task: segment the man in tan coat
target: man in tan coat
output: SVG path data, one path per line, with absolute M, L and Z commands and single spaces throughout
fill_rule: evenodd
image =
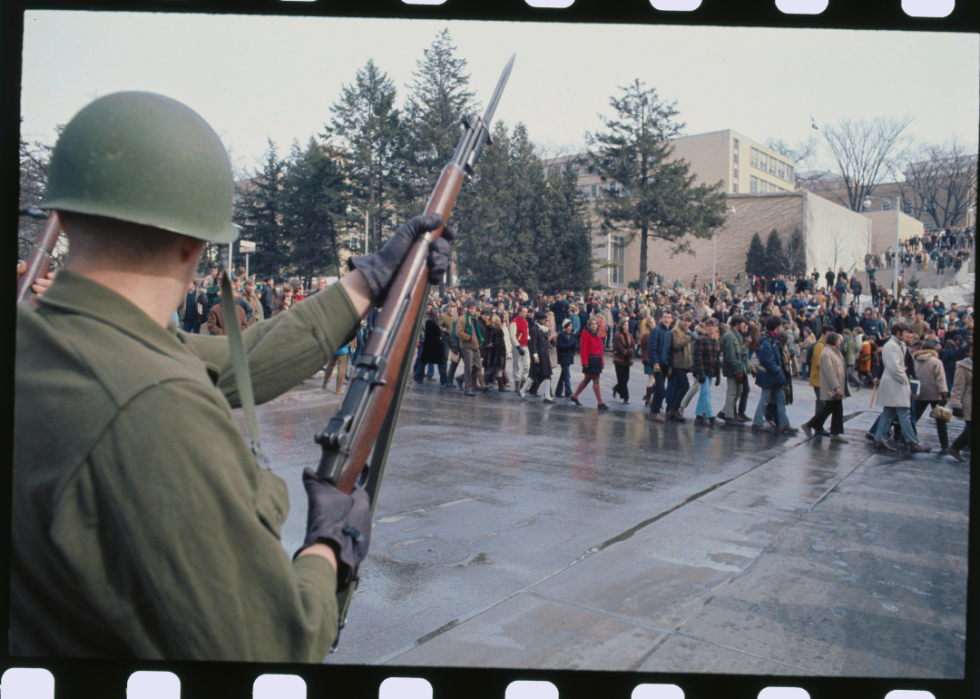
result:
M 944 368 L 938 353 L 939 343 L 925 342 L 920 350 L 913 352 L 916 377 L 920 383 L 918 394 L 915 397 L 914 410 L 918 426 L 927 408 L 946 405 L 949 395 Z M 947 424 L 944 420 L 935 420 L 938 436 L 942 450 L 946 451 L 950 445 Z

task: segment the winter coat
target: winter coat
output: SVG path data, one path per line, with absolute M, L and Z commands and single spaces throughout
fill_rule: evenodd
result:
M 528 348 L 531 365 L 529 375 L 533 378 L 547 378 L 551 376 L 553 371 L 549 349 L 549 335 L 547 327 L 536 323 L 529 325 L 529 335 Z M 538 361 L 534 361 L 536 356 Z
M 486 364 L 488 368 L 501 369 L 506 369 L 506 346 L 504 337 L 505 333 L 501 328 L 490 327 L 488 330 L 488 335 L 486 344 L 487 352 Z
M 600 338 L 591 334 L 588 329 L 582 331 L 580 342 L 580 357 L 583 368 L 588 366 L 590 356 L 598 355 L 604 367 L 604 359 L 603 355 L 604 351 L 602 341 Z
M 211 335 L 222 336 L 227 334 L 223 308 L 220 302 L 210 309 L 207 321 L 208 329 Z M 240 329 L 243 331 L 248 328 L 245 310 L 236 304 L 235 306 L 239 322 Z
M 784 366 L 782 349 L 776 336 L 767 331 L 761 334 L 758 355 L 759 366 L 756 376 L 755 383 L 762 388 L 771 388 L 781 386 L 788 383 L 786 367 Z
M 861 343 L 857 336 L 852 335 L 852 336 L 842 343 L 840 350 L 844 358 L 846 366 L 851 366 L 856 365 L 857 357 L 861 349 Z
M 950 345 L 944 349 L 941 356 L 941 360 L 946 374 L 946 380 L 947 386 L 953 385 L 955 378 L 955 370 L 958 363 L 963 357 L 962 349 Z
M 849 392 L 846 383 L 846 370 L 844 358 L 839 349 L 833 346 L 825 346 L 820 357 L 820 400 L 826 401 L 830 400 L 841 399 L 848 396 Z M 843 393 L 839 396 L 835 395 L 835 391 L 839 389 Z
M 720 357 L 720 346 L 717 338 L 703 333 L 692 342 L 692 361 L 691 370 L 693 374 L 711 378 L 719 375 L 721 366 Z
M 882 349 L 883 372 L 876 391 L 877 405 L 884 407 L 909 408 L 910 404 L 911 389 L 905 367 L 906 345 L 894 336 L 891 337 Z
M 743 335 L 735 329 L 729 329 L 722 338 L 722 374 L 727 378 L 734 378 L 736 373 L 742 373 L 744 377 L 751 372 L 748 349 L 746 348 Z
M 420 361 L 424 364 L 441 364 L 443 361 L 443 346 L 441 340 L 441 330 L 438 324 L 430 319 L 426 319 L 424 326 L 424 336 Z
M 644 365 L 648 364 L 648 357 L 647 353 L 649 341 L 650 330 L 646 330 L 639 336 L 637 344 L 640 348 L 641 354 L 641 360 Z
M 962 408 L 963 414 L 963 419 L 967 422 L 971 422 L 972 404 L 972 359 L 967 358 L 959 361 L 956 365 L 955 379 L 950 398 L 950 406 L 953 408 Z
M 574 358 L 576 347 L 576 338 L 572 335 L 563 331 L 558 334 L 556 348 L 558 359 L 558 365 L 563 366 L 574 364 Z
M 813 346 L 809 363 L 810 370 L 809 381 L 810 387 L 819 388 L 820 384 L 820 356 L 823 350 L 826 346 L 822 340 L 818 340 Z
M 626 332 L 621 332 L 617 331 L 613 338 L 613 363 L 625 366 L 632 366 L 633 362 L 634 353 L 633 349 L 635 344 L 631 335 Z
M 459 340 L 460 348 L 465 349 L 479 350 L 481 346 L 478 336 L 476 327 L 480 319 L 479 315 L 473 315 L 465 313 L 459 317 L 456 327 L 456 334 Z M 469 320 L 471 332 L 466 331 L 467 316 L 469 316 Z
M 745 346 L 751 351 L 758 351 L 760 342 L 761 330 L 757 324 L 749 324 L 749 339 Z
M 647 363 L 652 365 L 659 364 L 664 372 L 672 365 L 672 343 L 673 337 L 671 331 L 665 328 L 662 323 L 658 323 L 651 331 L 649 335 L 647 349 Z
M 690 347 L 692 339 L 690 333 L 677 323 L 672 331 L 672 366 L 676 369 L 681 369 L 690 370 L 692 362 L 691 347 Z
M 920 388 L 915 400 L 925 402 L 942 400 L 940 394 L 949 392 L 946 381 L 945 373 L 942 362 L 938 359 L 938 353 L 934 350 L 921 350 L 914 353 L 916 378 L 920 381 Z

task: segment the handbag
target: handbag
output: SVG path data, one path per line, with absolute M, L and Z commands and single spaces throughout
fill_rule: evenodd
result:
M 459 351 L 456 349 L 452 349 L 449 356 L 450 362 L 455 363 L 459 363 L 461 357 Z
M 583 373 L 592 375 L 601 374 L 603 367 L 603 360 L 602 355 L 594 354 L 589 356 L 587 365 L 583 369 Z

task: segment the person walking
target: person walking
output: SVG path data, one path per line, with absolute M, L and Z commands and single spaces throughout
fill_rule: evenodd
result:
M 604 348 L 599 333 L 599 320 L 592 317 L 588 322 L 587 326 L 582 332 L 580 340 L 580 355 L 582 363 L 584 377 L 570 399 L 576 406 L 581 406 L 578 397 L 589 383 L 592 383 L 594 393 L 598 402 L 597 408 L 601 412 L 609 409 L 602 400 L 599 383 L 599 379 L 604 365 Z
M 726 425 L 737 427 L 742 427 L 747 420 L 737 414 L 737 405 L 741 395 L 746 389 L 746 382 L 751 370 L 751 366 L 744 338 L 748 330 L 748 322 L 744 316 L 734 315 L 730 320 L 730 328 L 722 338 L 722 375 L 726 378 L 727 384 L 726 397 L 723 409 L 717 416 Z
M 773 429 L 764 424 L 765 411 L 771 396 L 775 396 L 777 416 L 777 429 L 784 433 L 795 433 L 799 429 L 791 427 L 785 408 L 785 395 L 782 386 L 790 381 L 783 359 L 783 352 L 777 336 L 778 331 L 782 323 L 781 319 L 775 316 L 771 316 L 765 320 L 765 331 L 760 334 L 760 343 L 758 353 L 759 366 L 756 376 L 756 384 L 762 389 L 759 402 L 755 411 L 752 430 L 758 432 L 767 432 Z
M 667 375 L 672 363 L 672 337 L 670 326 L 673 320 L 673 313 L 669 310 L 664 310 L 661 315 L 660 321 L 651 331 L 648 338 L 647 355 L 647 361 L 651 364 L 655 382 L 654 392 L 650 402 L 651 421 L 662 423 L 666 421 L 660 412 L 664 402 L 666 392 L 665 388 Z
M 345 344 L 339 348 L 335 354 L 324 368 L 324 378 L 322 384 L 322 389 L 326 391 L 334 371 L 336 370 L 336 385 L 335 392 L 338 396 L 343 393 L 343 388 L 346 378 L 346 370 L 350 352 L 350 344 Z
M 487 361 L 488 381 L 497 383 L 499 392 L 508 392 L 505 382 L 504 374 L 507 360 L 506 351 L 505 333 L 502 328 L 500 316 L 493 314 L 490 320 L 486 345 L 487 349 Z
M 962 418 L 965 422 L 965 428 L 946 452 L 961 462 L 966 461 L 960 452 L 970 444 L 971 421 L 972 411 L 972 358 L 973 348 L 972 344 L 965 347 L 964 352 L 964 358 L 957 362 L 955 378 L 950 397 L 950 405 L 955 415 Z
M 484 340 L 480 326 L 476 300 L 471 299 L 467 304 L 466 311 L 457 324 L 456 333 L 459 340 L 464 366 L 463 382 L 465 382 L 464 396 L 475 396 L 474 385 L 474 377 L 479 377 L 478 381 L 482 382 L 482 366 L 480 350 Z
M 443 345 L 441 337 L 442 331 L 439 324 L 439 316 L 437 308 L 432 308 L 423 326 L 423 335 L 421 352 L 416 367 L 414 379 L 417 383 L 423 383 L 426 368 L 434 365 L 439 371 L 441 385 L 446 385 L 447 378 L 443 353 Z
M 934 408 L 941 405 L 945 407 L 950 396 L 943 365 L 938 356 L 939 343 L 927 342 L 923 343 L 920 350 L 913 352 L 913 356 L 915 363 L 915 374 L 920 383 L 919 390 L 914 399 L 914 413 L 917 425 L 921 420 L 927 408 Z M 950 448 L 947 421 L 935 419 L 938 436 L 943 454 Z
M 823 408 L 823 401 L 821 397 L 820 384 L 820 356 L 826 345 L 826 338 L 828 333 L 834 332 L 834 326 L 829 324 L 823 324 L 820 329 L 819 339 L 808 349 L 807 360 L 809 367 L 809 383 L 814 392 L 816 399 L 814 416 L 822 412 Z M 830 436 L 830 433 L 823 429 L 822 422 L 815 432 L 818 436 Z
M 556 349 L 560 374 L 557 388 L 555 393 L 556 397 L 570 398 L 572 394 L 570 382 L 570 365 L 574 362 L 577 340 L 572 332 L 573 324 L 572 320 L 566 319 L 556 341 Z
M 690 331 L 690 326 L 693 321 L 692 317 L 688 312 L 679 317 L 672 331 L 672 355 L 671 380 L 667 391 L 668 409 L 668 418 L 677 422 L 685 422 L 680 406 L 684 396 L 690 387 L 688 377 L 688 373 L 691 366 L 691 346 L 692 337 Z
M 630 376 L 630 368 L 633 363 L 635 342 L 629 332 L 629 318 L 624 318 L 619 321 L 619 325 L 613 339 L 613 363 L 618 383 L 612 388 L 612 395 L 623 399 L 624 404 L 628 404 L 629 396 L 628 384 Z
M 643 318 L 638 328 L 638 336 L 637 343 L 640 350 L 640 353 L 644 375 L 647 381 L 643 402 L 645 406 L 649 406 L 651 397 L 655 389 L 655 377 L 652 370 L 652 366 L 648 361 L 647 349 L 648 345 L 650 331 L 654 323 L 653 318 L 648 316 Z
M 521 306 L 515 316 L 511 321 L 508 329 L 513 350 L 513 363 L 514 383 L 515 387 L 521 387 L 528 377 L 530 368 L 530 359 L 527 348 L 528 344 L 528 310 L 527 306 Z
M 820 396 L 823 402 L 821 409 L 809 420 L 803 424 L 802 428 L 808 439 L 812 438 L 815 429 L 823 430 L 823 426 L 827 416 L 831 417 L 830 442 L 845 443 L 849 442 L 843 436 L 843 399 L 850 395 L 847 387 L 845 359 L 839 349 L 842 341 L 842 336 L 834 332 L 827 334 L 824 340 L 825 344 L 820 356 Z
M 535 313 L 535 323 L 529 329 L 529 336 L 528 349 L 531 360 L 531 367 L 528 378 L 525 384 L 519 391 L 520 398 L 525 401 L 529 388 L 532 395 L 538 395 L 537 390 L 541 385 L 545 385 L 544 402 L 552 403 L 556 402 L 552 392 L 551 379 L 553 372 L 549 350 L 550 342 L 549 328 L 546 324 L 547 314 L 541 310 Z
M 877 421 L 877 427 L 874 434 L 875 448 L 884 451 L 894 452 L 898 450 L 887 444 L 885 438 L 892 423 L 893 419 L 897 419 L 904 439 L 909 448 L 910 453 L 929 453 L 929 448 L 921 446 L 910 421 L 911 390 L 910 381 L 906 372 L 905 357 L 907 350 L 907 343 L 913 334 L 905 323 L 896 323 L 891 330 L 892 335 L 882 349 L 882 358 L 883 372 L 876 391 L 877 404 L 884 408 Z
M 720 384 L 720 348 L 718 338 L 718 321 L 711 316 L 703 323 L 705 332 L 699 335 L 692 343 L 692 373 L 700 387 L 698 401 L 695 411 L 695 425 L 715 427 L 716 423 L 716 417 L 712 409 L 711 400 L 710 382 L 713 377 L 716 386 Z

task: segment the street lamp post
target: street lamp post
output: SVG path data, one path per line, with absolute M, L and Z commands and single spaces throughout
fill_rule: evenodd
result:
M 893 298 L 898 302 L 898 283 L 899 263 L 900 259 L 899 252 L 900 247 L 899 236 L 901 205 L 901 196 L 899 195 L 896 200 L 895 252 L 895 263 L 893 275 Z M 867 195 L 862 204 L 863 211 L 870 212 L 872 198 L 890 202 L 892 200 L 881 197 Z
M 365 222 L 365 234 L 364 255 L 368 254 L 369 223 L 369 215 L 356 207 L 349 205 L 347 207 L 347 213 L 350 213 L 352 210 L 357 212 L 364 216 Z

